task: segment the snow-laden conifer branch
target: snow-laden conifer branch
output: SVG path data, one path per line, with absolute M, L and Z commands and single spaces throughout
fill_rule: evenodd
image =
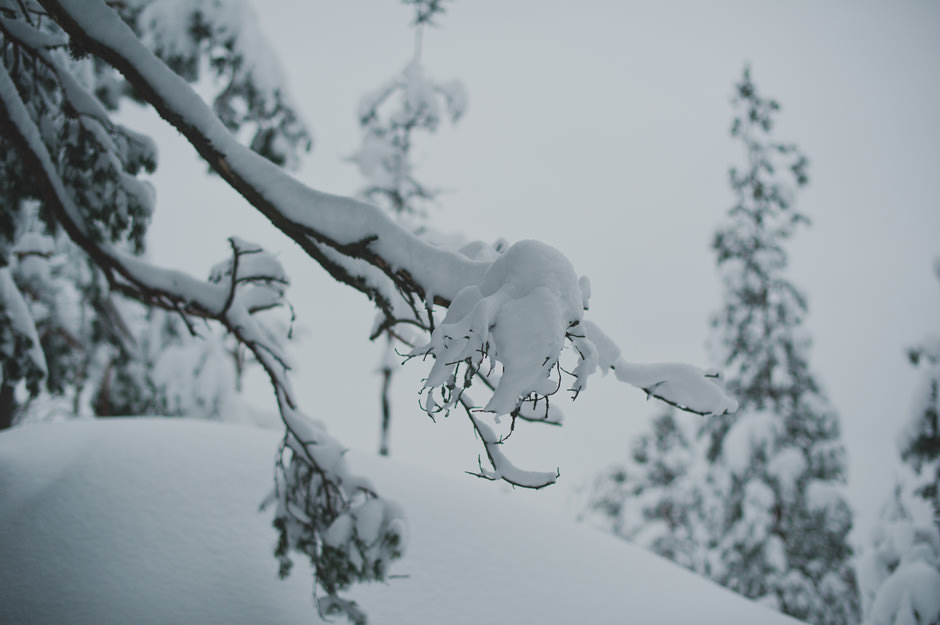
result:
M 490 366 L 502 364 L 502 376 L 485 410 L 507 415 L 526 397 L 554 392 L 555 384 L 549 377 L 569 339 L 584 357 L 575 372 L 574 392 L 580 391 L 597 366 L 590 339 L 568 337 L 568 329 L 581 322 L 585 294 L 569 263 L 560 253 L 543 244 L 527 240 L 513 245 L 490 263 L 428 244 L 393 222 L 377 208 L 349 198 L 334 196 L 310 189 L 238 143 L 186 83 L 153 57 L 119 18 L 103 4 L 65 0 L 42 0 L 42 4 L 64 29 L 83 46 L 118 68 L 138 91 L 185 136 L 220 175 L 338 279 L 374 297 L 387 299 L 389 280 L 413 307 L 418 300 L 450 306 L 443 324 L 435 329 L 422 352 L 436 357 L 426 388 L 445 387 L 461 361 L 476 371 L 488 354 Z M 661 397 L 693 411 L 709 414 L 733 410 L 733 405 L 709 379 L 672 369 L 660 371 L 666 378 L 653 380 Z M 701 388 L 710 392 L 708 406 L 695 406 Z M 620 379 L 633 383 L 634 378 L 620 374 Z M 686 386 L 691 383 L 697 390 L 689 393 Z M 375 270 L 385 275 L 377 280 Z
M 501 366 L 499 380 L 484 410 L 500 414 L 512 413 L 525 401 L 554 393 L 559 386 L 550 373 L 558 368 L 561 351 L 569 342 L 580 355 L 571 390 L 579 393 L 601 362 L 595 342 L 603 333 L 583 337 L 569 330 L 581 324 L 586 293 L 569 263 L 557 250 L 529 240 L 514 244 L 492 261 L 478 260 L 428 244 L 395 224 L 376 208 L 351 199 L 328 195 L 308 188 L 240 144 L 180 77 L 156 60 L 117 16 L 103 5 L 84 2 L 42 0 L 45 7 L 76 41 L 118 68 L 167 120 L 183 133 L 219 174 L 338 279 L 387 304 L 400 294 L 412 309 L 415 323 L 425 327 L 415 304 L 420 301 L 449 305 L 447 315 L 424 346 L 413 352 L 435 357 L 426 387 L 430 392 L 437 387 L 447 394 L 444 406 L 436 405 L 430 410 L 455 406 L 463 390 L 455 385 L 458 367 L 465 366 L 465 385 L 483 367 Z M 718 414 L 734 409 L 734 404 L 705 372 L 673 366 L 642 366 L 615 359 L 603 359 L 603 368 L 614 368 L 619 378 L 684 409 L 704 414 Z
M 407 536 L 401 511 L 392 503 L 378 497 L 365 480 L 351 474 L 345 466 L 342 447 L 317 423 L 299 412 L 287 374 L 289 369 L 287 356 L 251 313 L 252 308 L 271 308 L 282 297 L 285 278 L 279 263 L 254 245 L 232 239 L 233 259 L 213 270 L 213 281 L 203 282 L 180 272 L 157 268 L 94 239 L 59 174 L 5 67 L 0 66 L 0 123 L 4 136 L 14 143 L 26 165 L 45 193 L 43 198 L 69 236 L 104 270 L 112 285 L 148 304 L 220 321 L 252 353 L 271 379 L 287 434 L 278 466 L 279 472 L 273 499 L 278 503 L 274 521 L 281 534 L 278 552 L 284 574 L 290 567 L 289 551 L 296 550 L 308 555 L 317 573 L 316 581 L 326 595 L 319 604 L 323 614 L 343 613 L 358 623 L 364 618 L 355 603 L 337 596 L 355 581 L 384 579 L 388 563 L 402 554 Z M 251 255 L 253 262 L 245 262 L 244 255 Z M 345 525 L 342 531 L 335 529 L 336 524 Z

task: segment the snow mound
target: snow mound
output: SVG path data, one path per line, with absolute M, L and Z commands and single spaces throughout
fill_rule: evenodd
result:
M 310 574 L 299 565 L 286 581 L 278 581 L 270 514 L 257 511 L 271 485 L 272 463 L 278 441 L 275 433 L 245 426 L 166 419 L 126 419 L 28 425 L 0 434 L 0 623 L 93 625 L 171 623 L 227 624 L 308 624 L 320 622 L 310 599 Z M 508 623 L 701 623 L 781 625 L 795 621 L 750 602 L 645 551 L 583 525 L 549 516 L 470 478 L 449 480 L 374 457 L 350 452 L 349 462 L 373 477 L 378 491 L 402 503 L 410 522 L 411 539 L 408 552 L 392 573 L 407 576 L 386 584 L 357 587 L 352 593 L 375 623 L 451 624 Z

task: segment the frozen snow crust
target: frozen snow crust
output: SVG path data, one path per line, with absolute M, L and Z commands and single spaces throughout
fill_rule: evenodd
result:
M 278 581 L 270 513 L 258 513 L 258 505 L 270 488 L 270 465 L 280 437 L 277 433 L 244 426 L 164 419 L 115 419 L 27 425 L 0 434 L 0 623 L 44 625 L 173 624 L 308 624 L 320 622 L 310 599 L 310 576 L 299 566 L 286 581 Z M 413 533 L 407 553 L 392 571 L 408 577 L 352 590 L 373 624 L 433 624 L 672 623 L 773 625 L 797 622 L 763 608 L 634 546 L 574 522 L 548 516 L 473 478 L 445 479 L 372 456 L 350 452 L 349 463 L 375 477 L 376 486 L 405 506 Z

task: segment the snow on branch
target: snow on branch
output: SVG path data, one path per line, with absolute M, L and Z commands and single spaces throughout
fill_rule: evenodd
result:
M 517 409 L 524 399 L 552 394 L 560 387 L 560 350 L 570 344 L 580 356 L 571 391 L 580 392 L 599 362 L 592 338 L 578 335 L 586 293 L 566 258 L 551 247 L 530 240 L 515 244 L 492 261 L 474 259 L 424 242 L 392 221 L 376 207 L 351 199 L 313 191 L 238 143 L 188 85 L 152 55 L 108 6 L 73 0 L 42 0 L 42 4 L 74 39 L 119 69 L 137 90 L 186 137 L 221 176 L 339 280 L 388 305 L 389 281 L 417 313 L 422 303 L 450 306 L 443 323 L 434 329 L 427 344 L 415 352 L 436 358 L 425 388 L 442 390 L 443 403 L 429 394 L 426 405 L 430 411 L 455 407 L 462 387 L 475 375 L 488 357 L 488 366 L 501 365 L 501 375 L 485 410 L 505 415 Z M 714 379 L 697 370 L 660 367 L 656 372 L 613 361 L 606 364 L 620 370 L 618 377 L 684 409 L 707 415 L 733 410 L 734 402 L 725 396 Z M 415 323 L 426 328 L 431 320 L 414 319 Z M 463 379 L 458 383 L 459 367 L 465 366 Z M 377 271 L 363 271 L 363 264 L 374 267 Z M 384 311 L 389 319 L 396 318 L 390 309 Z
M 102 2 L 43 0 L 42 4 L 66 32 L 77 42 L 119 70 L 138 92 L 168 121 L 182 133 L 214 170 L 274 224 L 328 270 L 334 278 L 374 297 L 379 287 L 341 262 L 323 262 L 325 246 L 349 258 L 359 258 L 380 269 L 403 292 L 425 301 L 436 301 L 446 304 L 464 285 L 477 280 L 487 265 L 425 243 L 397 225 L 378 208 L 350 198 L 336 196 L 310 189 L 273 164 L 241 144 L 183 79 L 156 58 L 138 39 L 118 15 Z
M 596 346 L 599 357 L 599 365 L 604 369 L 610 368 L 619 380 L 641 389 L 651 396 L 679 409 L 704 416 L 717 416 L 736 412 L 739 403 L 728 395 L 723 388 L 721 373 L 713 369 L 705 370 L 684 363 L 634 363 L 626 361 L 620 354 L 620 349 L 597 325 L 586 320 L 582 325 L 587 339 Z
M 208 71 L 220 88 L 212 95 L 212 109 L 225 126 L 243 136 L 253 150 L 277 164 L 295 170 L 301 153 L 311 150 L 312 139 L 292 100 L 283 71 L 260 28 L 251 0 L 185 0 L 147 0 L 134 2 L 109 3 L 133 29 L 140 40 L 174 71 L 193 84 L 199 82 Z
M 580 322 L 583 312 L 582 295 L 574 269 L 565 257 L 551 247 L 535 241 L 522 241 L 513 245 L 495 260 L 484 274 L 480 283 L 467 286 L 454 298 L 442 323 L 435 328 L 427 344 L 414 350 L 411 355 L 430 354 L 436 358 L 424 387 L 429 390 L 440 389 L 443 403 L 438 404 L 429 392 L 427 403 L 445 411 L 456 405 L 471 376 L 478 372 L 486 359 L 492 368 L 498 363 L 502 365 L 502 374 L 484 411 L 507 415 L 518 407 L 522 398 L 534 393 L 543 397 L 558 391 L 558 381 L 551 378 L 557 366 L 568 328 Z M 465 372 L 463 387 L 456 387 L 462 365 Z
M 480 460 L 479 467 L 479 472 L 467 472 L 472 475 L 492 481 L 502 480 L 512 485 L 530 489 L 540 489 L 555 483 L 559 475 L 559 471 L 551 472 L 543 472 L 524 470 L 517 467 L 502 453 L 501 446 L 504 442 L 489 425 L 483 422 L 474 412 L 472 401 L 465 393 L 461 398 L 460 403 L 464 407 L 471 422 L 478 436 L 483 444 L 492 469 L 485 468 Z

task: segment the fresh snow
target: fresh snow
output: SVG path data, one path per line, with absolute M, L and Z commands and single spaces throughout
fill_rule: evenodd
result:
M 270 488 L 271 465 L 278 442 L 276 434 L 255 428 L 215 423 L 161 419 L 118 419 L 29 425 L 0 433 L 0 592 L 0 623 L 92 625 L 170 623 L 307 625 L 320 622 L 311 603 L 309 573 L 299 560 L 288 580 L 278 581 L 271 514 L 257 509 Z M 742 598 L 637 547 L 574 522 L 552 517 L 468 476 L 445 479 L 380 458 L 350 452 L 347 457 L 356 470 L 373 475 L 380 491 L 402 503 L 412 528 L 409 548 L 387 584 L 356 587 L 352 594 L 375 623 L 441 624 L 650 623 L 784 624 L 797 622 Z M 375 524 L 375 511 L 361 510 L 358 518 L 339 522 L 327 536 L 340 539 L 354 524 Z
M 935 623 L 940 614 L 940 573 L 935 562 L 915 561 L 909 563 L 904 561 L 883 583 L 873 603 L 866 625 L 894 625 L 900 622 L 914 625 Z
M 797 494 L 797 483 L 807 469 L 807 463 L 803 451 L 794 447 L 787 447 L 777 453 L 767 464 L 767 473 L 776 480 L 782 495 L 787 501 L 791 501 Z
M 38 335 L 27 305 L 14 281 L 9 268 L 4 267 L 0 269 L 0 310 L 4 311 L 12 330 L 25 337 L 30 341 L 28 356 L 34 367 L 45 375 L 46 369 L 46 361 L 40 345 Z M 2 380 L 3 372 L 0 368 L 0 380 Z
M 778 425 L 773 415 L 763 412 L 750 412 L 741 416 L 726 435 L 722 450 L 722 457 L 725 465 L 731 470 L 734 475 L 742 475 L 750 465 L 752 456 L 760 449 L 764 448 L 765 452 L 769 452 L 766 448 L 774 438 L 774 433 Z
M 739 403 L 723 391 L 719 373 L 713 370 L 703 370 L 697 367 L 682 363 L 659 363 L 641 364 L 628 362 L 621 358 L 614 364 L 615 374 L 619 380 L 645 390 L 651 395 L 664 399 L 683 409 L 709 415 L 717 415 L 736 412 Z
M 857 557 L 855 566 L 865 625 L 896 625 L 900 623 L 922 625 L 935 623 L 940 616 L 940 541 L 933 509 L 927 501 L 911 492 L 912 480 L 907 477 L 898 482 L 892 497 L 884 504 L 878 523 Z

